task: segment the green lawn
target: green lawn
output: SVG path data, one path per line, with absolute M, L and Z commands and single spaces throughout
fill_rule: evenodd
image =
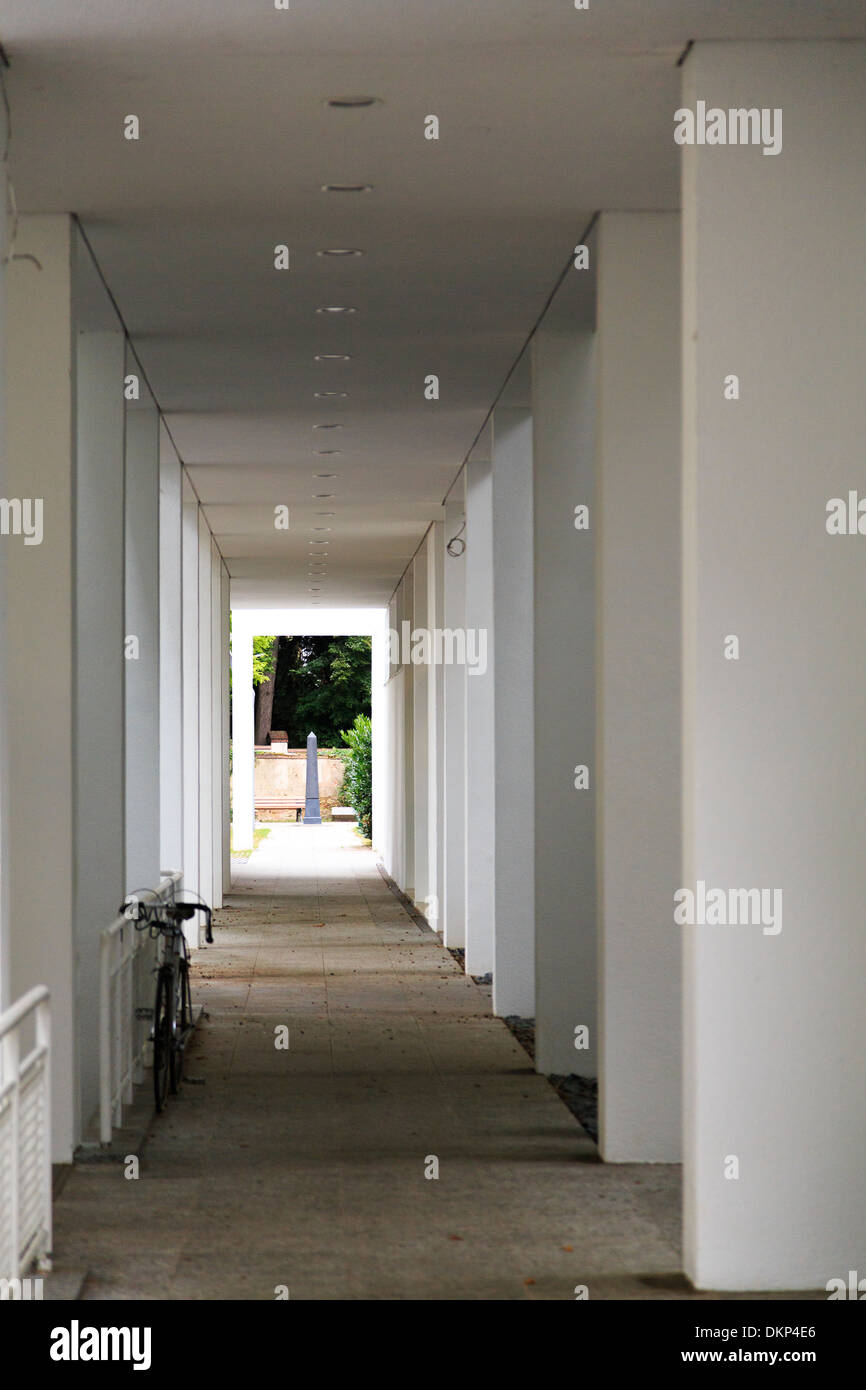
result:
M 270 833 L 270 827 L 256 827 L 254 830 L 254 848 L 258 848 L 260 844 Z M 235 851 L 231 842 L 231 853 L 233 857 L 240 859 L 249 859 L 252 850 Z

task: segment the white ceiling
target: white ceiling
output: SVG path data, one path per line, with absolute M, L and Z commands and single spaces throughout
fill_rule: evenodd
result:
M 664 208 L 678 205 L 678 152 L 672 138 L 672 112 L 679 103 L 678 56 L 689 39 L 863 37 L 866 7 L 858 0 L 592 0 L 584 13 L 569 0 L 293 0 L 287 12 L 264 0 L 0 0 L 0 36 L 12 66 L 7 75 L 13 118 L 11 167 L 21 211 L 74 211 L 80 216 L 230 568 L 237 597 L 285 606 L 308 602 L 307 556 L 311 525 L 330 525 L 324 603 L 365 607 L 385 603 L 455 475 L 500 385 L 590 216 L 597 208 Z M 366 110 L 333 110 L 325 98 L 358 93 L 377 95 L 383 104 Z M 342 181 L 374 184 L 365 195 L 324 194 L 321 184 Z M 335 261 L 315 255 L 328 246 L 361 247 L 365 256 Z M 122 118 L 132 112 L 142 120 L 138 144 L 122 139 Z M 441 401 L 425 402 L 422 383 L 429 372 L 441 376 Z M 291 531 L 274 532 L 273 505 L 290 505 Z M 275 244 L 291 248 L 290 271 L 273 270 Z M 424 116 L 440 117 L 440 141 L 423 139 Z M 316 315 L 325 304 L 351 304 L 353 316 Z M 315 363 L 316 352 L 351 353 L 349 363 Z M 314 391 L 347 390 L 347 399 L 315 399 Z M 317 471 L 340 474 L 328 485 L 315 478 Z

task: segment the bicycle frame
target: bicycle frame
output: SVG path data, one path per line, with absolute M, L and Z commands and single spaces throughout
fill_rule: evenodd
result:
M 148 929 L 162 938 L 155 972 L 156 978 L 154 1005 L 152 1012 L 153 1078 L 155 1105 L 158 1113 L 163 1110 L 169 1086 L 173 1095 L 177 1094 L 183 1070 L 185 1048 L 194 1026 L 189 977 L 190 951 L 181 923 L 200 911 L 206 915 L 206 940 L 212 943 L 212 912 L 204 903 L 146 903 L 133 899 L 120 909 L 139 929 Z

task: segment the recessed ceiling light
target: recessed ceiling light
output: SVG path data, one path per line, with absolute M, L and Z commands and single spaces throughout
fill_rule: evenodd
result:
M 310 529 L 316 532 L 328 532 L 332 530 L 332 528 L 325 526 L 315 526 Z
M 322 314 L 353 314 L 357 312 L 356 308 L 351 306 L 323 306 L 316 309 L 316 312 Z
M 325 423 L 321 424 L 317 424 L 313 425 L 313 429 L 318 430 L 342 429 L 344 427 L 342 423 Z
M 348 397 L 348 392 L 342 391 L 318 391 L 314 393 L 315 397 L 320 398 L 344 398 Z
M 325 104 L 332 108 L 343 109 L 368 108 L 382 103 L 381 99 L 375 96 L 365 95 L 347 95 L 326 99 Z
M 350 354 L 332 353 L 328 354 L 316 354 L 314 360 L 318 362 L 347 362 L 351 360 Z
M 352 184 L 330 183 L 321 186 L 321 191 L 331 193 L 361 194 L 372 191 L 373 186 L 369 184 Z
M 314 451 L 317 456 L 331 456 L 340 455 L 342 451 L 338 449 L 323 449 Z
M 337 473 L 333 472 L 322 472 L 314 474 L 315 478 L 324 479 L 337 478 L 341 476 Z
M 341 248 L 337 247 L 318 250 L 316 254 L 321 257 L 356 257 L 364 254 L 363 250 L 359 248 Z
M 329 500 L 333 498 L 336 494 L 313 494 L 314 500 Z
M 332 511 L 317 511 L 315 514 L 320 517 L 332 517 L 336 514 Z

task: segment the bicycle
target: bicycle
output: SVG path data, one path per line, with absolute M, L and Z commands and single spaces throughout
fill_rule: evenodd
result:
M 121 913 L 134 923 L 137 930 L 149 930 L 152 938 L 162 936 L 164 944 L 162 958 L 156 969 L 156 985 L 153 1011 L 141 1011 L 144 1016 L 152 1015 L 153 1081 L 156 1112 L 161 1113 L 164 1109 L 169 1088 L 176 1096 L 182 1078 L 185 1048 L 193 1027 L 193 1021 L 189 973 L 189 948 L 182 925 L 200 911 L 206 918 L 206 942 L 213 943 L 211 908 L 202 902 L 163 902 L 145 903 L 131 894 L 120 908 Z

